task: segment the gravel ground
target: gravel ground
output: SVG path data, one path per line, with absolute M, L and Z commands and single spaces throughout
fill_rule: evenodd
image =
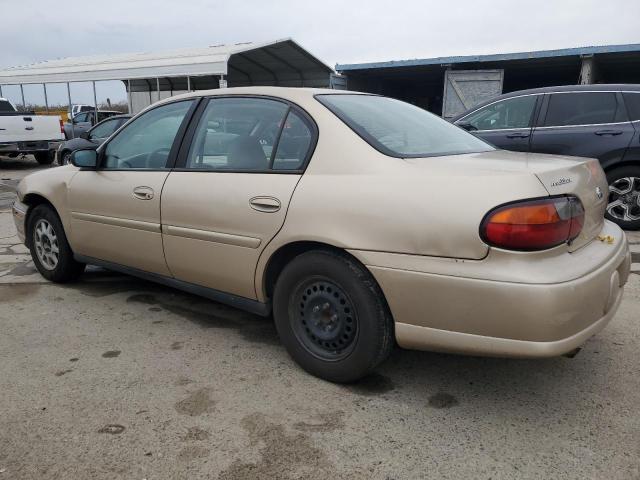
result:
M 397 350 L 377 372 L 354 386 L 338 386 L 313 378 L 296 367 L 279 344 L 272 322 L 203 299 L 129 277 L 93 268 L 77 284 L 62 286 L 47 283 L 36 273 L 24 247 L 17 240 L 8 209 L 16 181 L 35 166 L 35 162 L 0 160 L 0 470 L 0 479 L 47 479 L 290 478 L 347 479 L 479 478 L 640 479 L 640 265 L 636 262 L 620 309 L 612 324 L 588 342 L 577 357 L 533 361 L 479 358 Z M 640 234 L 630 236 L 635 260 L 640 263 Z

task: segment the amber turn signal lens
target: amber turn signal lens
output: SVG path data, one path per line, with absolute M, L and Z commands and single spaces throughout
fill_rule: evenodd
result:
M 563 196 L 544 199 L 522 201 L 498 207 L 487 214 L 480 227 L 480 233 L 483 240 L 491 246 L 512 250 L 531 251 L 547 249 L 574 240 L 580 233 L 584 223 L 584 207 L 578 198 L 574 196 Z

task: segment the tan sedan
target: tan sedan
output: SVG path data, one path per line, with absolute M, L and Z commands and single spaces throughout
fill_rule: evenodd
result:
M 97 150 L 75 151 L 71 165 L 35 173 L 22 180 L 14 208 L 15 221 L 43 277 L 56 282 L 75 280 L 89 263 L 167 284 L 268 317 L 272 312 L 279 335 L 292 357 L 308 372 L 332 381 L 349 382 L 364 376 L 384 360 L 396 341 L 401 347 L 497 356 L 542 357 L 569 353 L 603 328 L 615 314 L 631 266 L 625 233 L 605 218 L 607 180 L 596 160 L 501 151 L 422 109 L 393 99 L 351 92 L 263 87 L 216 90 L 173 97 L 151 106 L 122 127 Z

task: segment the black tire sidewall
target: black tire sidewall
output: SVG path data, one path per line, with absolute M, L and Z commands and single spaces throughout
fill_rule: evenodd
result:
M 53 161 L 53 157 L 50 152 L 38 152 L 34 154 L 34 156 L 37 162 L 41 165 L 48 165 L 52 163 Z
M 634 177 L 640 178 L 640 165 L 629 165 L 612 169 L 606 173 L 608 185 L 610 185 L 616 180 L 620 178 L 633 176 Z M 605 217 L 609 220 L 615 223 L 625 230 L 640 230 L 640 220 L 626 222 L 612 217 L 607 213 L 605 213 Z
M 330 252 L 314 251 L 299 255 L 286 266 L 279 277 L 275 288 L 273 310 L 277 330 L 282 342 L 289 353 L 300 366 L 313 375 L 333 382 L 344 383 L 356 381 L 371 372 L 388 354 L 392 325 L 379 289 L 368 271 L 353 261 Z M 340 287 L 350 298 L 357 313 L 358 333 L 351 353 L 343 359 L 332 361 L 322 359 L 314 355 L 306 349 L 297 337 L 291 325 L 291 299 L 302 282 L 314 276 L 327 278 Z
M 84 271 L 84 265 L 76 261 L 73 257 L 73 253 L 67 241 L 63 226 L 57 214 L 50 206 L 42 204 L 35 207 L 28 217 L 26 232 L 28 236 L 28 244 L 34 264 L 41 275 L 48 280 L 55 282 L 62 283 L 73 280 Z M 58 239 L 59 255 L 58 263 L 55 269 L 49 270 L 42 265 L 37 255 L 35 248 L 33 235 L 35 226 L 39 219 L 45 219 L 50 223 Z

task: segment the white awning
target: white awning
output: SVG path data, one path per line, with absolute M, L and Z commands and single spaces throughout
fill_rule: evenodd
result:
M 329 74 L 334 71 L 291 39 L 285 39 L 264 43 L 245 43 L 176 50 L 165 52 L 106 55 L 86 57 L 67 58 L 8 68 L 0 70 L 0 85 L 32 84 L 144 79 L 230 75 L 237 79 L 238 84 L 263 84 L 313 86 L 320 81 L 328 82 Z

